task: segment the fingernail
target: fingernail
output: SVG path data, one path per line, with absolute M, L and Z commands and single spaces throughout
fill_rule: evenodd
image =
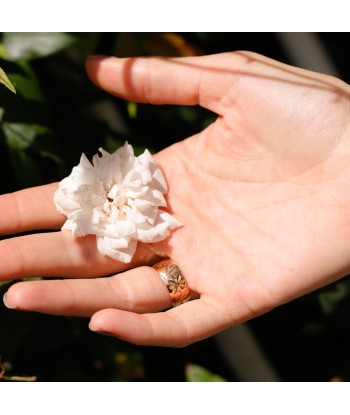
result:
M 3 302 L 6 307 L 10 309 L 15 309 L 15 307 L 13 307 L 9 306 L 8 302 L 7 301 L 6 294 L 8 293 L 5 293 L 3 297 Z
M 92 332 L 102 335 L 113 337 L 115 337 L 114 335 L 108 332 L 104 331 L 100 329 L 94 329 L 89 326 L 89 328 Z
M 95 333 L 102 335 L 112 337 L 116 337 L 112 334 L 101 330 L 91 330 Z

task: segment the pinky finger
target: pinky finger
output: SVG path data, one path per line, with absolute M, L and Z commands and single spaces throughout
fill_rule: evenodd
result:
M 99 311 L 92 316 L 89 327 L 93 331 L 102 334 L 113 336 L 134 344 L 141 345 L 172 347 L 183 347 L 197 341 L 207 338 L 228 327 L 235 323 L 228 316 L 224 314 L 220 306 L 215 301 L 202 299 L 191 301 L 180 306 L 161 313 L 138 314 L 132 312 L 114 309 L 107 309 Z

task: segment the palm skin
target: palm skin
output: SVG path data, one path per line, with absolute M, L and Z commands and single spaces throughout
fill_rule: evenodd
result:
M 155 156 L 165 175 L 169 187 L 168 208 L 184 225 L 163 242 L 140 246 L 128 271 L 125 265 L 102 256 L 96 250 L 93 236 L 73 240 L 67 231 L 1 240 L 1 279 L 20 278 L 33 275 L 78 277 L 65 280 L 21 282 L 12 286 L 6 294 L 6 304 L 12 308 L 64 315 L 91 316 L 90 328 L 138 344 L 181 346 L 205 338 L 336 280 L 350 271 L 350 236 L 349 193 L 350 178 L 349 87 L 340 80 L 288 66 L 252 53 L 238 52 L 203 57 L 172 59 L 153 58 L 143 59 L 94 58 L 87 61 L 88 74 L 94 83 L 113 94 L 135 101 L 162 104 L 202 105 L 218 115 L 216 121 L 203 131 L 162 151 Z M 54 208 L 52 198 L 57 184 L 1 196 L 0 208 L 11 215 L 0 220 L 0 231 L 5 234 L 31 229 L 50 228 L 59 229 L 65 219 Z M 147 266 L 163 257 L 170 257 L 181 267 L 196 300 L 159 314 L 170 305 L 169 294 L 154 269 Z M 48 213 L 42 217 L 43 206 L 36 208 L 39 197 Z M 113 277 L 91 279 L 116 273 Z

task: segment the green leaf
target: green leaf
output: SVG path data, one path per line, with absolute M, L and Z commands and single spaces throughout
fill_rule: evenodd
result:
M 218 375 L 214 374 L 208 370 L 198 365 L 192 364 L 188 364 L 185 369 L 185 373 L 186 381 L 191 382 L 226 382 L 226 380 L 222 377 Z
M 8 73 L 12 81 L 16 87 L 17 93 L 26 99 L 36 102 L 44 103 L 45 101 L 44 97 L 41 90 L 37 77 L 34 71 L 31 66 L 31 64 L 25 61 L 20 61 L 16 63 L 16 65 L 20 71 L 19 73 Z
M 319 294 L 318 298 L 321 308 L 325 315 L 329 316 L 335 313 L 339 305 L 350 293 L 350 285 L 344 280 L 329 287 L 328 290 Z
M 3 69 L 0 66 L 0 83 L 4 85 L 12 92 L 16 94 L 16 90 L 14 86 L 10 80 L 7 76 Z
M 4 133 L 6 142 L 9 148 L 16 150 L 24 150 L 32 146 L 36 138 L 40 135 L 48 134 L 51 131 L 46 127 L 41 125 L 33 124 L 17 123 L 13 123 L 3 122 L 2 126 Z
M 30 100 L 35 102 L 39 102 L 44 103 L 44 98 L 40 90 L 36 81 L 23 75 L 19 74 L 11 74 L 11 78 L 16 87 L 18 94 L 25 98 L 25 99 Z
M 3 43 L 7 53 L 6 59 L 14 61 L 19 60 L 31 60 L 48 56 L 53 54 L 73 44 L 78 39 L 74 36 L 66 33 L 52 32 L 8 32 L 3 34 Z
M 24 151 L 20 150 L 10 149 L 10 157 L 11 163 L 17 183 L 23 188 L 35 186 L 43 184 L 43 177 L 39 168 L 33 158 Z
M 61 157 L 58 156 L 58 155 L 51 151 L 47 150 L 44 150 L 40 152 L 40 155 L 44 158 L 50 159 L 51 160 L 57 164 L 63 165 L 64 163 Z

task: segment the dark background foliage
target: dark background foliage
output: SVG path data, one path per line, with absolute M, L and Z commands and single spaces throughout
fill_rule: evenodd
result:
M 146 147 L 155 152 L 202 129 L 214 119 L 214 115 L 198 107 L 140 105 L 113 97 L 98 89 L 88 80 L 84 67 L 87 54 L 103 54 L 121 56 L 154 55 L 177 56 L 199 55 L 238 50 L 251 50 L 284 62 L 294 64 L 280 36 L 275 33 L 1 33 L 0 38 L 0 65 L 17 89 L 16 95 L 0 84 L 0 192 L 5 193 L 28 187 L 60 180 L 76 165 L 83 151 L 90 158 L 100 146 L 111 152 L 127 140 L 139 151 Z M 208 339 L 182 349 L 133 346 L 124 342 L 92 333 L 87 328 L 88 320 L 83 318 L 45 316 L 34 313 L 21 313 L 9 310 L 0 304 L 0 363 L 8 379 L 14 376 L 35 376 L 40 381 L 175 381 L 189 380 L 190 368 L 200 365 L 230 381 L 240 380 L 230 368 L 215 341 Z M 282 380 L 299 381 L 347 380 L 350 376 L 350 360 L 348 351 L 350 344 L 350 285 L 348 277 L 338 283 L 294 301 L 247 323 L 269 361 Z M 346 57 L 349 35 L 335 33 L 318 33 L 317 37 L 343 79 L 349 83 L 350 64 Z M 0 285 L 1 294 L 5 293 L 11 281 Z

